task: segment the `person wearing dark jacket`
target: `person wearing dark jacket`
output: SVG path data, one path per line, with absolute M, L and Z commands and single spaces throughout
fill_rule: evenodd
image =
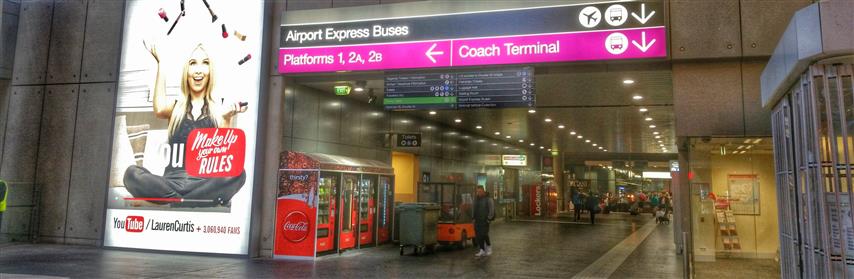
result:
M 491 244 L 489 237 L 489 224 L 495 217 L 494 202 L 485 191 L 484 186 L 478 186 L 476 194 L 477 196 L 474 206 L 474 222 L 476 242 L 480 248 L 479 252 L 474 256 L 478 257 L 483 256 L 488 256 L 492 254 Z
M 596 212 L 599 208 L 599 198 L 595 195 L 592 192 L 587 198 L 586 202 L 587 208 L 590 212 L 590 220 L 591 224 L 595 224 L 595 216 Z

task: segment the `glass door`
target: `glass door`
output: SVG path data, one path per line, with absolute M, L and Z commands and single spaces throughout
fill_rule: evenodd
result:
M 392 215 L 393 214 L 392 207 L 394 195 L 394 191 L 391 184 L 392 178 L 388 176 L 380 176 L 378 181 L 377 206 L 376 222 L 377 228 L 377 239 L 378 245 L 389 241 L 390 235 L 390 227 Z
M 347 249 L 355 247 L 356 242 L 355 237 L 355 233 L 353 227 L 356 223 L 357 219 L 357 207 L 355 199 L 355 195 L 357 190 L 358 180 L 358 175 L 354 174 L 342 174 L 342 188 L 340 192 L 340 202 L 341 208 L 339 209 L 340 215 L 340 229 L 339 246 L 341 250 Z
M 360 246 L 374 243 L 373 231 L 375 216 L 375 202 L 377 175 L 373 175 L 363 174 L 361 178 L 359 192 L 358 191 L 359 211 L 359 244 Z
M 335 250 L 335 226 L 336 198 L 336 191 L 338 184 L 339 175 L 335 173 L 329 173 L 323 172 L 320 177 L 318 188 L 317 238 L 317 253 Z

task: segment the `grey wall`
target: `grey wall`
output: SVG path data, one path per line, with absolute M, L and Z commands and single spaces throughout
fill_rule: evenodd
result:
M 4 219 L 3 233 L 14 235 L 25 233 L 24 228 L 36 228 L 39 241 L 75 244 L 99 244 L 101 240 L 114 105 L 120 41 L 124 1 L 108 0 L 79 0 L 57 1 L 38 0 L 21 2 L 12 76 L 8 87 L 2 82 L 3 105 L 0 111 L 3 115 L 0 160 L 0 177 L 10 182 L 12 203 L 27 204 L 33 190 L 38 190 L 41 205 L 37 219 L 26 218 L 32 212 L 31 208 L 23 206 Z M 37 224 L 30 224 L 29 220 L 38 220 Z
M 670 50 L 672 57 L 674 109 L 676 117 L 676 136 L 767 136 L 771 134 L 770 111 L 762 109 L 759 82 L 761 73 L 786 27 L 787 23 L 797 10 L 807 6 L 813 2 L 809 0 L 671 0 L 670 5 Z

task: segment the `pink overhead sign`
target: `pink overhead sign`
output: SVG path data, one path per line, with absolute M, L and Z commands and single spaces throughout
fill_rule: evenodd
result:
M 279 48 L 279 73 L 299 73 L 407 69 L 443 67 L 546 63 L 559 62 L 658 58 L 666 58 L 666 34 L 664 26 L 638 28 L 508 36 L 495 37 L 455 39 L 413 42 L 402 42 L 339 46 L 326 46 Z

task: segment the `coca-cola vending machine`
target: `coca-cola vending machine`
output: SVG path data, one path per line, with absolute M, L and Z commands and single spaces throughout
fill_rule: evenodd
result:
M 377 175 L 362 175 L 359 192 L 359 247 L 375 244 L 375 225 L 376 207 L 375 200 L 376 193 Z
M 369 160 L 322 154 L 312 154 L 293 152 L 283 152 L 280 159 L 279 182 L 276 210 L 276 224 L 273 253 L 275 258 L 294 259 L 312 258 L 327 253 L 339 253 L 345 250 L 388 242 L 393 222 L 393 169 L 385 163 Z

